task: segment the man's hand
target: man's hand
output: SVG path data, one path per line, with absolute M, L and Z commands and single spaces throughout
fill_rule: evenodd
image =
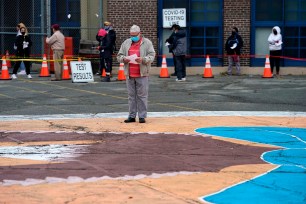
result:
M 131 60 L 124 57 L 123 60 L 124 63 L 129 63 L 130 61 Z
M 140 64 L 142 63 L 142 59 L 143 58 L 139 57 L 135 59 L 136 62 Z

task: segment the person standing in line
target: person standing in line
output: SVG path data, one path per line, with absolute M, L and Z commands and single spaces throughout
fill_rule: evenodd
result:
M 96 36 L 96 40 L 100 43 L 99 44 L 98 48 L 100 52 L 100 69 L 102 74 L 103 69 L 105 69 L 106 73 L 106 77 L 102 78 L 101 82 L 110 82 L 110 70 L 112 58 L 112 45 L 107 33 L 102 27 L 97 34 Z
M 16 56 L 21 59 L 26 59 L 30 57 L 30 49 L 32 45 L 32 42 L 29 36 L 26 31 L 26 28 L 24 27 L 20 27 L 20 31 L 21 35 L 18 35 L 16 38 L 15 45 L 17 48 L 16 52 Z M 27 77 L 32 80 L 32 76 L 30 74 L 30 68 L 31 64 L 30 61 L 17 61 L 14 66 L 12 77 L 12 79 L 17 79 L 17 72 L 22 62 L 25 64 Z
M 171 28 L 173 31 L 174 32 L 173 37 L 172 51 L 174 56 L 176 68 L 177 77 L 176 80 L 177 82 L 186 81 L 186 61 L 185 57 L 187 52 L 187 47 L 186 34 L 185 30 L 181 29 L 182 28 L 178 25 L 174 24 Z
M 52 25 L 53 34 L 51 37 L 47 37 L 46 39 L 46 43 L 50 45 L 53 52 L 54 68 L 55 78 L 51 78 L 51 81 L 61 81 L 62 79 L 62 68 L 63 70 L 62 61 L 63 57 L 65 48 L 65 39 L 64 35 L 60 32 L 60 26 L 57 24 L 53 24 L 55 25 Z
M 237 27 L 233 27 L 232 29 L 232 33 L 228 38 L 225 44 L 225 49 L 227 53 L 228 57 L 228 66 L 227 75 L 232 75 L 232 67 L 235 62 L 236 68 L 236 73 L 239 77 L 241 74 L 240 63 L 240 59 L 241 49 L 243 46 L 243 41 L 241 37 L 238 32 L 238 28 Z
M 123 42 L 117 55 L 117 59 L 119 63 L 124 63 L 124 72 L 126 76 L 126 82 L 128 94 L 129 113 L 128 118 L 123 122 L 127 123 L 136 122 L 136 116 L 138 112 L 139 123 L 144 123 L 146 122 L 145 118 L 147 117 L 148 101 L 149 77 L 149 71 L 151 67 L 151 64 L 154 60 L 156 54 L 152 43 L 150 40 L 142 36 L 139 26 L 133 25 L 130 29 L 130 37 Z
M 281 29 L 277 26 L 276 26 L 272 28 L 272 32 L 269 36 L 268 39 L 270 54 L 270 58 L 271 72 L 273 75 L 274 66 L 276 66 L 276 76 L 278 77 L 280 76 L 279 71 L 280 73 L 280 57 L 282 53 L 282 40 Z
M 18 23 L 20 24 L 17 24 L 16 28 L 17 32 L 16 37 L 20 35 L 22 35 L 20 31 L 21 26 L 22 27 L 25 28 L 26 32 L 26 35 L 28 35 L 28 31 L 26 26 L 22 23 Z M 24 63 L 22 61 L 21 64 L 19 66 L 20 72 L 18 72 L 18 75 L 24 75 L 26 74 L 25 67 Z M 15 54 L 16 56 L 17 48 L 17 47 L 14 43 L 14 48 Z
M 167 45 L 169 49 L 169 53 L 172 53 L 174 66 L 174 73 L 171 74 L 171 76 L 177 76 L 177 71 L 175 58 L 173 52 L 173 44 L 175 32 L 173 31 L 171 35 L 170 35 L 168 39 L 166 39 L 165 44 L 166 42 L 166 47 Z
M 111 77 L 112 73 L 112 66 L 113 62 L 112 55 L 113 55 L 115 50 L 116 50 L 116 33 L 112 26 L 111 22 L 105 21 L 104 23 L 104 27 L 99 30 L 103 29 L 107 32 L 106 39 L 103 39 L 107 41 L 107 49 L 109 53 L 109 57 L 105 58 L 104 62 L 103 64 L 100 59 L 100 63 L 100 68 L 96 75 L 101 75 L 103 71 L 103 69 L 109 68 L 109 74 Z M 97 34 L 96 38 L 99 43 L 101 43 L 101 39 L 100 39 Z M 101 60 L 101 49 L 100 51 L 100 58 Z M 107 80 L 103 79 L 106 81 L 109 81 Z

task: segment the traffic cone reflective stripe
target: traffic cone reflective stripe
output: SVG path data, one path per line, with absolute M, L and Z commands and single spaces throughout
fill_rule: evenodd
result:
M 163 55 L 162 64 L 162 66 L 160 70 L 160 76 L 158 77 L 163 78 L 170 78 L 170 76 L 168 71 L 166 59 L 166 55 Z
M 271 72 L 270 62 L 269 60 L 269 56 L 267 55 L 266 57 L 265 66 L 262 78 L 273 78 L 273 76 Z
M 66 56 L 64 56 L 63 63 L 63 69 L 62 76 L 62 80 L 70 80 L 71 78 L 69 72 L 67 61 Z
M 11 78 L 9 74 L 8 68 L 6 63 L 6 59 L 4 55 L 2 58 L 2 72 L 1 70 L 0 80 L 11 80 Z
M 46 59 L 46 54 L 43 55 L 43 59 L 40 75 L 38 76 L 43 77 L 48 77 L 52 76 L 50 75 Z
M 7 49 L 6 52 L 6 63 L 8 68 L 11 68 L 11 63 L 9 59 L 10 59 L 9 51 Z
M 209 55 L 207 55 L 206 60 L 204 71 L 203 76 L 203 78 L 214 78 L 213 73 L 212 75 L 212 70 L 210 60 Z
M 124 63 L 120 63 L 118 74 L 118 81 L 122 81 L 126 80 L 126 78 L 124 72 Z

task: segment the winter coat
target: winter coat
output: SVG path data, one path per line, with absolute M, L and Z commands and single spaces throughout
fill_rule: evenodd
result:
M 225 49 L 228 55 L 240 55 L 241 53 L 241 49 L 243 46 L 243 41 L 241 37 L 238 33 L 235 33 L 228 37 L 228 38 L 225 44 Z M 237 45 L 234 49 L 230 48 L 233 47 L 236 42 L 237 44 Z
M 113 45 L 110 38 L 107 33 L 107 35 L 105 36 L 100 36 L 96 35 L 96 39 L 99 43 L 99 47 L 98 48 L 100 52 L 100 55 L 104 58 L 112 58 L 113 50 Z
M 151 67 L 151 63 L 154 61 L 155 55 L 156 54 L 152 43 L 148 38 L 142 37 L 140 47 L 140 57 L 142 57 L 142 62 L 140 65 L 140 73 L 142 77 L 147 76 L 149 76 L 149 72 Z M 128 56 L 128 53 L 130 48 L 132 44 L 132 41 L 130 37 L 129 39 L 127 39 L 123 42 L 117 55 L 117 59 L 119 63 L 124 63 L 123 61 L 124 57 Z M 125 63 L 124 66 L 124 72 L 126 77 L 128 78 L 129 76 L 129 63 Z
M 177 56 L 186 55 L 187 51 L 187 45 L 186 32 L 183 30 L 178 30 L 177 32 L 173 34 L 173 44 L 168 46 L 172 46 L 173 47 L 169 47 L 169 51 L 170 49 L 176 57 Z
M 58 30 L 59 31 L 55 31 L 51 37 L 47 37 L 46 39 L 46 43 L 50 45 L 51 45 L 51 49 L 54 50 L 65 50 L 65 36 Z
M 16 56 L 21 57 L 29 57 L 30 55 L 30 49 L 32 45 L 32 42 L 29 36 L 27 35 L 19 35 L 16 37 L 15 44 L 17 48 L 16 52 Z M 24 41 L 26 45 L 27 43 L 27 47 L 25 48 L 24 48 Z
M 282 42 L 283 44 L 282 40 L 281 29 L 277 26 L 276 26 L 272 28 L 272 33 L 269 35 L 268 40 L 269 46 L 269 50 L 281 50 L 282 48 Z M 273 29 L 275 29 L 277 32 L 276 36 L 273 32 Z

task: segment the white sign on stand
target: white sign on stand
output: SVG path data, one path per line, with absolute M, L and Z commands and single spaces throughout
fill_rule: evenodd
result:
M 170 28 L 175 24 L 180 26 L 181 27 L 186 27 L 186 9 L 184 8 L 178 8 L 174 9 L 163 9 L 163 28 Z
M 72 77 L 72 81 L 75 82 L 94 82 L 94 78 L 92 70 L 91 62 L 89 61 L 72 61 L 70 62 Z

